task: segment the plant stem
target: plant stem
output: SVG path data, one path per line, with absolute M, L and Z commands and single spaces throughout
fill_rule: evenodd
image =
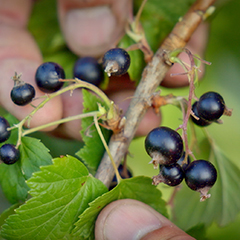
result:
M 204 13 L 216 0 L 197 0 L 182 19 L 182 20 L 177 23 L 172 31 L 162 44 L 144 70 L 142 74 L 142 78 L 136 90 L 126 114 L 126 123 L 122 132 L 113 136 L 110 141 L 109 148 L 116 165 L 118 166 L 126 153 L 141 120 L 151 105 L 151 99 L 153 94 L 164 78 L 170 66 L 165 63 L 164 52 L 170 52 L 178 48 L 183 48 L 189 40 L 193 33 L 202 21 L 202 14 L 198 14 L 200 12 Z M 95 176 L 103 182 L 107 186 L 109 186 L 114 174 L 114 170 L 110 160 L 108 154 L 105 154 Z M 125 141 L 118 141 L 122 138 Z
M 52 122 L 34 128 L 28 129 L 24 131 L 23 130 L 22 136 L 24 136 L 30 134 L 34 132 L 39 131 L 48 127 L 64 123 L 71 121 L 80 119 L 84 118 L 97 116 L 99 113 L 99 111 L 94 111 L 92 112 L 84 113 L 77 115 L 72 116 L 65 118 Z
M 111 163 L 114 169 L 118 184 L 120 182 L 121 178 L 121 176 L 120 175 L 117 167 L 112 156 L 107 144 L 103 135 L 100 127 L 98 121 L 96 114 L 94 117 L 94 122 L 97 130 L 102 142 L 109 157 L 111 161 Z
M 183 140 L 185 144 L 185 148 L 186 156 L 183 162 L 187 163 L 187 156 L 190 154 L 192 154 L 192 152 L 189 148 L 188 144 L 187 131 L 187 126 L 189 118 L 191 113 L 192 105 L 192 101 L 194 93 L 195 86 L 194 85 L 195 68 L 195 64 L 194 59 L 192 54 L 188 49 L 184 49 L 184 51 L 188 54 L 190 61 L 190 69 L 188 74 L 189 82 L 189 92 L 187 104 L 187 110 L 184 117 L 183 123 L 181 127 L 183 130 Z
M 77 119 L 80 119 L 82 114 L 75 116 L 63 119 L 43 125 L 37 127 L 32 129 L 26 130 L 23 133 L 23 125 L 29 120 L 30 120 L 33 115 L 49 101 L 55 97 L 60 95 L 68 91 L 72 91 L 78 88 L 86 88 L 92 91 L 98 95 L 107 105 L 110 110 L 110 108 L 112 104 L 112 102 L 103 91 L 102 91 L 97 87 L 91 84 L 84 81 L 82 81 L 78 79 L 60 79 L 60 81 L 74 82 L 74 84 L 72 84 L 66 87 L 61 89 L 58 91 L 44 96 L 45 98 L 41 103 L 34 108 L 32 112 L 23 119 L 17 124 L 11 128 L 9 128 L 10 130 L 14 128 L 18 128 L 18 138 L 16 146 L 17 148 L 21 143 L 21 136 L 26 135 L 53 125 L 59 124 Z
M 135 26 L 136 30 L 135 28 L 136 33 L 139 33 L 139 29 L 140 19 L 142 12 L 147 1 L 148 0 L 143 0 L 141 4 L 139 9 L 135 18 Z

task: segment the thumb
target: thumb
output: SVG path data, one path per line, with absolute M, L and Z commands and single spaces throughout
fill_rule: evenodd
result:
M 172 223 L 166 218 L 153 209 L 149 206 L 141 202 L 135 200 L 129 199 L 123 199 L 111 203 L 105 207 L 99 215 L 96 222 L 95 229 L 95 236 L 96 240 L 108 240 L 112 239 L 119 240 L 131 240 L 129 239 L 140 240 L 194 240 L 194 238 L 188 235 Z
M 123 36 L 126 23 L 132 10 L 132 1 L 128 0 L 115 1 L 113 0 L 93 0 L 89 1 L 69 0 L 59 0 L 58 3 L 59 18 L 60 24 L 62 30 L 69 48 L 78 55 L 84 56 L 100 56 L 110 48 L 115 46 L 116 42 Z

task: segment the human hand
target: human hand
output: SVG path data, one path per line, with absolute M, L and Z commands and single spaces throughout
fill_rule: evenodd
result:
M 35 72 L 37 68 L 42 62 L 42 57 L 37 45 L 27 30 L 27 24 L 33 2 L 32 0 L 0 0 L 0 44 L 0 104 L 8 111 L 19 119 L 22 119 L 32 111 L 32 107 L 29 105 L 22 107 L 17 106 L 13 104 L 10 98 L 10 92 L 13 86 L 13 82 L 11 78 L 15 72 L 22 73 L 22 79 L 35 87 L 37 97 L 45 94 L 37 89 L 34 79 Z M 131 11 L 132 1 L 127 0 L 119 1 L 108 0 L 107 4 L 112 7 L 108 8 L 105 1 L 92 1 L 58 0 L 59 22 L 68 46 L 75 53 L 82 56 L 87 55 L 98 56 L 102 54 L 107 50 L 115 45 L 124 32 L 125 24 Z M 75 91 L 71 98 L 68 93 L 55 98 L 50 101 L 32 117 L 30 127 L 34 127 L 54 121 L 66 117 L 78 114 L 83 110 L 81 91 Z M 118 91 L 113 90 L 108 96 L 125 111 L 127 109 L 130 99 L 134 91 L 129 80 L 123 77 L 117 79 Z M 160 124 L 160 117 L 155 115 L 153 111 L 149 110 L 138 128 L 137 135 L 145 135 L 154 127 Z M 54 133 L 59 136 L 64 136 L 79 139 L 80 121 L 72 121 L 57 128 Z M 204 51 L 206 36 L 206 31 L 200 28 L 196 34 L 199 38 L 189 43 L 189 47 L 193 52 L 200 53 Z M 187 78 L 181 76 L 173 78 L 167 76 L 163 83 L 166 87 L 179 87 L 187 84 Z M 44 130 L 51 131 L 58 126 L 54 126 Z M 116 81 L 110 81 L 110 90 Z M 33 102 L 37 105 L 39 100 Z
M 123 199 L 111 203 L 104 208 L 100 213 L 97 219 L 95 227 L 95 239 L 98 240 L 123 240 L 128 240 L 132 239 L 137 240 L 139 239 L 144 240 L 194 240 L 194 238 L 190 236 L 180 229 L 170 221 L 159 213 L 150 207 L 150 206 L 136 200 L 130 199 Z

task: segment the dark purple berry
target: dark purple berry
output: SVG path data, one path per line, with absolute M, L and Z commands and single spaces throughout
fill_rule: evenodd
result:
M 8 122 L 5 118 L 0 116 L 0 143 L 4 142 L 10 137 L 11 131 L 6 130 L 10 127 L 10 126 Z
M 122 179 L 130 178 L 132 177 L 132 173 L 131 172 L 127 167 L 127 166 L 122 165 L 124 164 L 120 164 L 118 168 L 119 173 Z M 113 189 L 117 184 L 117 179 L 115 174 L 110 185 L 109 190 Z
M 184 172 L 181 166 L 177 163 L 174 163 L 170 165 L 160 165 L 160 171 L 159 175 L 153 177 L 153 184 L 156 185 L 162 182 L 170 186 L 176 186 L 180 184 L 183 181 L 184 177 Z
M 201 96 L 197 104 L 197 109 L 199 116 L 207 121 L 214 121 L 218 119 L 223 115 L 225 107 L 225 103 L 221 95 L 215 92 L 207 92 Z
M 63 85 L 63 82 L 59 81 L 59 79 L 63 79 L 65 78 L 65 74 L 63 69 L 59 64 L 52 62 L 46 62 L 42 64 L 38 67 L 38 68 L 35 75 L 35 79 L 36 83 L 40 90 L 46 93 L 50 93 L 58 91 Z
M 155 168 L 157 168 L 159 163 L 160 164 L 169 165 L 177 162 L 180 157 L 182 156 L 183 150 L 183 141 L 180 135 L 175 131 L 167 127 L 158 127 L 149 132 L 145 140 L 145 148 L 147 152 L 152 158 L 151 164 L 152 163 L 153 163 Z
M 217 179 L 217 173 L 216 169 L 212 163 L 208 161 L 204 160 L 195 160 L 189 164 L 185 171 L 185 180 L 188 187 L 195 191 L 197 191 L 201 193 L 201 201 L 203 201 L 211 196 L 209 195 L 211 194 L 207 194 L 209 190 L 215 183 Z
M 130 65 L 130 57 L 128 53 L 124 49 L 120 48 L 114 48 L 112 49 L 111 49 L 105 53 L 102 59 L 102 64 L 105 71 L 106 73 L 107 71 L 108 76 L 120 76 L 126 73 L 127 72 Z
M 27 83 L 21 82 L 20 82 L 16 84 L 11 91 L 10 95 L 12 100 L 15 104 L 20 106 L 24 106 L 30 103 L 35 96 L 35 90 L 33 86 Z
M 182 168 L 184 172 L 186 168 L 190 163 L 191 162 L 190 159 L 189 154 L 187 157 L 187 162 L 185 163 L 182 162 L 186 159 L 185 158 L 186 153 L 184 151 L 181 157 L 177 162 Z
M 11 165 L 9 164 L 14 164 L 16 162 L 20 159 L 20 153 L 18 149 L 16 149 L 16 147 L 12 144 L 5 144 L 1 146 L 0 151 L 0 160 L 4 162 L 6 164 Z
M 78 78 L 79 79 L 90 83 L 96 86 L 98 86 L 103 82 L 104 78 L 104 72 L 101 64 L 99 64 L 97 60 L 95 58 L 91 57 L 84 57 L 77 60 L 74 66 L 74 73 L 73 71 L 74 78 Z
M 207 126 L 211 124 L 212 123 L 208 121 L 199 116 L 198 109 L 197 111 L 197 106 L 198 102 L 195 102 L 192 106 L 192 110 L 196 117 L 200 118 L 198 119 L 197 119 L 193 116 L 191 114 L 191 118 L 194 123 L 199 126 L 203 127 Z

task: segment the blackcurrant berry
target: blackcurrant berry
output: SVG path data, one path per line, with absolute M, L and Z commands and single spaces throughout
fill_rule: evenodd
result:
M 190 163 L 191 162 L 190 159 L 189 154 L 187 157 L 187 162 L 185 163 L 182 162 L 186 159 L 185 158 L 186 153 L 184 151 L 181 157 L 177 162 L 182 168 L 184 172 L 186 168 Z
M 225 107 L 225 103 L 221 95 L 215 92 L 207 92 L 201 96 L 197 104 L 197 110 L 200 117 L 208 121 L 214 121 L 218 119 L 223 115 Z
M 170 128 L 166 127 L 158 127 L 149 132 L 145 140 L 145 148 L 148 154 L 152 157 L 152 161 L 149 163 L 153 163 L 155 168 L 157 168 L 159 163 L 160 164 L 169 165 L 173 163 L 176 163 L 178 159 L 182 156 L 183 150 L 183 141 L 180 135 L 175 131 Z
M 122 165 L 124 164 L 120 164 L 118 168 L 119 173 L 122 179 L 130 178 L 132 177 L 132 173 L 131 172 L 127 167 L 127 166 Z M 115 174 L 110 185 L 109 190 L 113 189 L 117 184 L 117 179 Z
M 208 161 L 204 160 L 196 160 L 192 162 L 191 162 L 185 170 L 185 180 L 188 187 L 193 190 L 201 193 L 201 201 L 203 201 L 211 196 L 209 195 L 211 194 L 207 194 L 209 190 L 215 183 L 217 179 L 217 173 L 216 169 L 213 164 Z
M 10 137 L 11 131 L 9 131 L 6 129 L 10 127 L 10 125 L 7 120 L 3 117 L 0 116 L 0 143 L 4 142 Z
M 177 163 L 174 163 L 170 165 L 160 165 L 160 171 L 159 175 L 153 177 L 153 185 L 157 185 L 161 182 L 162 182 L 170 186 L 176 186 L 180 184 L 183 181 L 184 177 L 184 172 L 181 166 Z
M 20 159 L 20 153 L 18 149 L 16 149 L 16 147 L 12 144 L 5 144 L 1 146 L 0 151 L 0 160 L 1 160 L 6 164 L 11 165 L 9 164 L 14 164 L 16 162 Z
M 111 49 L 105 53 L 102 59 L 102 64 L 105 71 L 106 73 L 107 71 L 108 76 L 120 76 L 126 73 L 127 72 L 130 65 L 130 57 L 129 55 L 124 49 L 120 48 L 114 48 L 112 49 Z
M 191 120 L 197 125 L 203 127 L 207 126 L 211 124 L 211 122 L 206 120 L 199 116 L 198 110 L 197 107 L 198 102 L 195 102 L 192 106 L 192 110 L 196 117 L 200 118 L 198 119 L 197 119 L 193 116 L 191 114 Z
M 12 100 L 15 104 L 20 106 L 24 106 L 30 103 L 35 96 L 35 90 L 33 86 L 27 83 L 21 82 L 20 82 L 16 84 L 11 91 L 10 95 Z
M 59 81 L 59 79 L 63 79 L 65 78 L 65 74 L 63 69 L 59 64 L 52 62 L 45 62 L 38 67 L 35 75 L 35 79 L 36 83 L 40 90 L 46 93 L 50 93 L 58 91 L 63 85 L 63 82 Z
M 94 86 L 98 86 L 103 82 L 104 78 L 104 72 L 101 64 L 97 63 L 99 62 L 94 58 L 92 57 L 85 57 L 78 59 L 75 63 L 73 73 L 74 77 L 79 79 L 90 83 L 96 85 Z

